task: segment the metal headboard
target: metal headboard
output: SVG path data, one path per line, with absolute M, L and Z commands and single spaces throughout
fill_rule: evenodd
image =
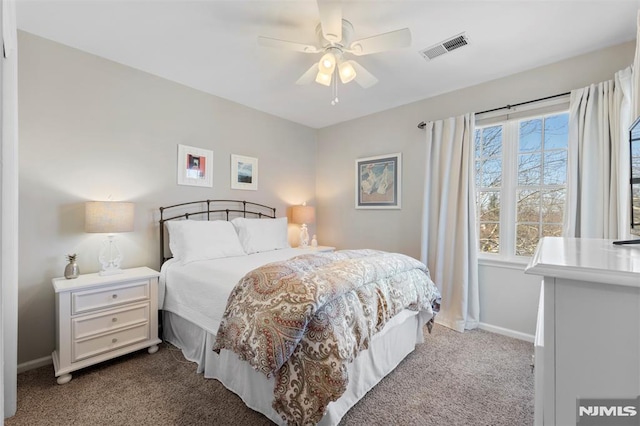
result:
M 219 220 L 223 218 L 228 221 L 231 213 L 233 217 L 242 217 L 247 218 L 247 216 L 255 218 L 276 218 L 276 208 L 256 203 L 238 200 L 201 200 L 199 201 L 187 202 L 159 208 L 160 212 L 159 228 L 160 236 L 160 266 L 171 257 L 165 257 L 165 228 L 164 223 L 168 221 L 175 220 L 188 219 L 193 216 L 202 216 L 206 215 L 206 220 Z M 165 217 L 170 214 L 173 216 Z

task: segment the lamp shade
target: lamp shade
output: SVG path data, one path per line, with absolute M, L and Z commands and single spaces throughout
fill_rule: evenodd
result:
M 96 201 L 85 203 L 85 231 L 89 233 L 112 233 L 129 232 L 133 231 L 134 213 L 134 204 L 127 202 L 105 202 Z
M 346 61 L 339 64 L 339 75 L 341 80 L 343 84 L 346 84 L 353 80 L 356 76 L 355 70 L 350 61 Z
M 322 57 L 318 64 L 319 71 L 326 74 L 332 74 L 335 68 L 336 64 L 336 58 L 330 51 Z
M 316 80 L 314 80 L 318 83 L 326 86 L 330 86 L 332 78 L 332 74 L 320 71 L 317 73 Z
M 311 224 L 315 222 L 315 209 L 313 206 L 299 205 L 297 206 L 293 206 L 292 211 L 292 222 L 298 224 Z

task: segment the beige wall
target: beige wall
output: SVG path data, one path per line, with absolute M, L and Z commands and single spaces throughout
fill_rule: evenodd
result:
M 20 231 L 19 310 L 19 364 L 48 356 L 54 348 L 54 294 L 50 279 L 63 275 L 66 253 L 77 253 L 82 273 L 98 271 L 97 253 L 104 235 L 84 233 L 83 203 L 88 200 L 105 200 L 110 194 L 114 200 L 134 201 L 136 205 L 135 232 L 118 236 L 119 245 L 125 255 L 123 267 L 146 265 L 158 269 L 157 213 L 160 206 L 199 199 L 231 198 L 248 200 L 275 206 L 279 216 L 286 215 L 288 206 L 306 201 L 314 205 L 316 131 L 311 129 L 243 106 L 26 33 L 19 33 Z M 178 186 L 176 182 L 176 160 L 178 143 L 213 150 L 214 154 L 213 188 Z M 230 157 L 231 153 L 259 158 L 259 191 L 230 190 Z M 290 228 L 290 236 L 295 236 L 295 227 Z
M 420 258 L 421 216 L 424 181 L 425 133 L 416 127 L 419 122 L 440 119 L 468 112 L 476 112 L 566 92 L 593 83 L 613 78 L 613 73 L 632 64 L 635 42 L 624 44 L 550 65 L 453 92 L 322 129 L 318 132 L 317 173 L 316 197 L 318 205 L 318 239 L 323 244 L 353 248 L 368 247 L 400 252 Z M 403 152 L 402 210 L 355 210 L 354 205 L 355 158 Z M 515 286 L 504 285 L 510 280 L 513 270 L 502 274 L 481 270 L 481 321 L 528 334 L 534 333 L 537 298 Z M 519 273 L 519 278 L 537 287 L 539 280 Z M 507 315 L 495 309 L 507 309 Z M 528 317 L 522 320 L 522 312 Z
M 97 254 L 102 236 L 83 233 L 83 201 L 105 199 L 128 200 L 136 203 L 136 232 L 118 236 L 125 257 L 124 267 L 143 265 L 158 268 L 157 207 L 194 199 L 234 197 L 274 205 L 282 216 L 289 206 L 304 201 L 317 205 L 319 243 L 344 248 L 379 248 L 420 257 L 420 223 L 423 183 L 424 132 L 415 127 L 419 122 L 487 109 L 559 93 L 607 79 L 632 62 L 634 43 L 629 43 L 316 131 L 26 33 L 19 33 L 20 196 L 19 363 L 47 357 L 54 348 L 54 297 L 50 279 L 62 274 L 67 253 L 77 252 L 83 273 L 98 270 Z M 533 335 L 539 278 L 522 275 L 518 269 L 483 266 L 480 272 L 482 322 Z M 354 159 L 399 151 L 403 153 L 403 208 L 399 210 L 354 210 Z M 214 188 L 209 189 L 176 185 L 176 163 L 177 143 L 214 150 Z M 231 153 L 259 157 L 260 179 L 258 192 L 230 190 L 230 157 Z M 291 228 L 292 243 L 297 230 Z

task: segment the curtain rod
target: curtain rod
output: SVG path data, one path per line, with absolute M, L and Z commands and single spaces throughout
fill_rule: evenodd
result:
M 570 92 L 566 92 L 564 93 L 558 94 L 537 99 L 519 103 L 511 105 L 507 105 L 502 107 L 491 109 L 475 113 L 475 115 L 478 115 L 487 113 L 497 111 L 504 109 L 510 109 L 514 107 L 520 106 L 532 103 L 539 102 L 559 97 L 570 95 Z M 425 129 L 427 123 L 423 121 L 416 126 L 421 129 Z

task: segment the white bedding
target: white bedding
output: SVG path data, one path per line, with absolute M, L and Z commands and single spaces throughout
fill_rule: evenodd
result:
M 198 363 L 197 373 L 203 373 L 206 378 L 219 380 L 225 387 L 238 395 L 248 407 L 263 414 L 278 425 L 286 425 L 272 407 L 274 379 L 254 370 L 245 362 L 238 359 L 237 355 L 224 349 L 219 355 L 211 350 L 215 340 L 215 334 L 208 333 L 177 315 L 172 313 L 165 313 L 163 317 L 165 340 L 181 349 L 186 359 Z M 318 426 L 337 426 L 343 416 L 383 378 L 393 371 L 404 358 L 415 349 L 416 344 L 424 342 L 423 327 L 430 318 L 428 313 L 405 310 L 390 320 L 381 332 L 373 336 L 369 349 L 362 351 L 349 367 L 349 384 L 344 394 L 336 401 L 329 404 L 325 415 Z
M 162 266 L 159 284 L 159 309 L 175 313 L 215 335 L 217 331 L 225 309 L 228 296 L 237 282 L 251 270 L 268 263 L 284 260 L 310 252 L 302 249 L 289 248 L 240 256 L 193 262 L 183 265 L 175 259 L 170 259 Z
M 239 359 L 234 353 L 224 350 L 218 355 L 212 349 L 228 297 L 237 282 L 250 271 L 267 263 L 288 259 L 306 253 L 301 249 L 282 249 L 273 251 L 220 259 L 193 262 L 183 265 L 178 261 L 171 259 L 162 266 L 159 286 L 159 306 L 164 312 L 163 332 L 165 340 L 180 348 L 187 359 L 198 363 L 198 372 L 204 372 L 205 377 L 218 379 L 228 389 L 239 395 L 248 407 L 260 412 L 279 425 L 282 421 L 272 407 L 274 382 Z M 369 349 L 361 352 L 348 368 L 350 380 L 346 392 L 336 401 L 329 404 L 321 425 L 337 425 L 345 413 L 376 384 L 399 364 L 414 349 L 416 344 L 423 342 L 423 325 L 431 318 L 430 313 L 405 310 L 390 320 L 382 331 L 373 336 Z

